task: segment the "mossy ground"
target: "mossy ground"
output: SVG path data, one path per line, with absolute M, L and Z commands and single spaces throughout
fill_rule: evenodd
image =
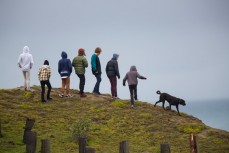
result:
M 160 143 L 169 143 L 171 146 L 171 151 L 175 153 L 186 153 L 190 152 L 189 147 L 189 137 L 190 133 L 198 133 L 198 140 L 201 153 L 229 153 L 229 133 L 224 131 L 211 128 L 206 126 L 198 119 L 183 113 L 179 117 L 175 111 L 166 111 L 159 107 L 153 107 L 153 105 L 145 102 L 137 102 L 134 109 L 131 108 L 128 100 L 112 100 L 109 94 L 97 97 L 87 92 L 87 98 L 80 98 L 75 89 L 70 92 L 75 96 L 71 98 L 63 98 L 57 97 L 61 89 L 53 89 L 51 95 L 53 100 L 44 104 L 40 102 L 40 86 L 33 86 L 33 92 L 24 92 L 22 88 L 18 88 L 6 90 L 0 90 L 0 116 L 2 124 L 2 132 L 3 136 L 0 140 L 0 153 L 21 153 L 25 152 L 25 146 L 22 141 L 26 118 L 32 118 L 36 120 L 35 124 L 32 130 L 37 132 L 38 139 L 37 148 L 38 153 L 41 147 L 41 139 L 49 139 L 51 143 L 51 152 L 58 153 L 65 153 L 78 152 L 78 145 L 73 141 L 71 127 L 77 120 L 86 118 L 92 120 L 87 142 L 88 146 L 96 148 L 96 153 L 117 153 L 119 148 L 119 142 L 125 140 L 129 140 L 130 150 L 131 153 L 140 153 L 144 152 L 155 153 L 160 152 Z

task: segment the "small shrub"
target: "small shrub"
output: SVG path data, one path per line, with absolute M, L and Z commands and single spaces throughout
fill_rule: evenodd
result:
M 141 116 L 139 117 L 147 118 L 151 118 L 153 116 L 149 113 L 143 113 L 139 115 Z
M 111 106 L 119 108 L 124 108 L 125 107 L 125 103 L 120 101 L 116 101 L 112 103 L 111 102 Z
M 30 92 L 24 92 L 23 96 L 24 94 L 24 97 L 28 98 L 32 96 L 32 93 Z
M 25 109 L 29 109 L 33 108 L 33 107 L 25 103 L 23 103 L 19 105 L 18 108 Z
M 215 132 L 214 131 L 210 131 L 206 134 L 209 136 L 211 136 L 215 135 Z
M 83 118 L 85 119 L 80 119 L 80 120 L 75 122 L 74 124 L 73 122 L 72 129 L 71 127 L 73 141 L 78 142 L 78 138 L 80 137 L 84 137 L 84 138 L 88 136 L 88 133 L 90 129 L 91 124 L 91 120 L 89 119 L 87 119 Z
M 40 101 L 40 99 L 34 99 L 33 102 L 35 103 L 39 103 Z
M 178 126 L 178 130 L 182 132 L 190 134 L 188 133 L 199 133 L 206 128 L 204 125 L 194 124 L 185 124 L 187 125 L 183 125 L 179 127 Z

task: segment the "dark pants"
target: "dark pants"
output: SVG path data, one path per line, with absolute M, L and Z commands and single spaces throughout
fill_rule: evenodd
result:
M 111 91 L 112 97 L 117 97 L 117 77 L 115 76 L 110 76 L 109 78 L 111 86 Z
M 131 105 L 134 105 L 134 99 L 137 100 L 137 85 L 129 85 L 130 96 L 131 100 Z
M 102 81 L 101 76 L 101 74 L 97 75 L 95 75 L 95 76 L 97 80 L 96 84 L 95 84 L 93 92 L 100 94 L 99 90 L 101 79 Z
M 48 98 L 50 98 L 51 87 L 52 88 L 50 83 L 49 80 L 45 80 L 47 81 L 40 81 L 42 91 L 41 94 L 41 99 L 44 100 L 46 100 L 44 98 L 45 90 L 45 86 L 46 84 L 48 88 L 47 97 Z
M 78 75 L 78 76 L 80 80 L 79 86 L 80 92 L 80 94 L 83 94 L 84 93 L 85 79 L 85 75 L 83 74 L 82 74 Z

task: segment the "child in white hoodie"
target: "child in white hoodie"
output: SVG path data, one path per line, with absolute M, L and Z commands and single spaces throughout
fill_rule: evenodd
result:
M 26 46 L 23 48 L 23 52 L 24 53 L 20 54 L 18 61 L 18 65 L 21 69 L 23 73 L 24 79 L 24 85 L 25 91 L 30 91 L 30 71 L 32 68 L 34 61 L 33 63 L 33 58 L 31 54 L 29 52 L 29 48 L 30 47 Z
M 52 88 L 49 80 L 51 75 L 51 68 L 49 67 L 49 63 L 46 59 L 44 62 L 44 65 L 39 69 L 38 74 L 38 78 L 40 82 L 42 91 L 41 94 L 41 102 L 46 102 L 45 97 L 44 99 L 45 89 L 45 85 L 47 85 L 48 89 L 47 96 L 47 100 L 52 100 L 52 98 L 50 96 L 51 88 Z

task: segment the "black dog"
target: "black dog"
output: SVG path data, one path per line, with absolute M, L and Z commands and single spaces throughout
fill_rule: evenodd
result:
M 177 98 L 166 93 L 162 93 L 159 91 L 155 92 L 158 94 L 160 94 L 160 96 L 159 101 L 156 102 L 154 106 L 155 108 L 156 104 L 157 104 L 161 102 L 163 103 L 162 106 L 165 110 L 164 105 L 166 100 L 169 104 L 170 111 L 171 109 L 171 105 L 175 105 L 178 113 L 180 115 L 178 106 L 180 105 L 178 104 L 185 106 L 186 104 L 184 100 L 179 98 Z

